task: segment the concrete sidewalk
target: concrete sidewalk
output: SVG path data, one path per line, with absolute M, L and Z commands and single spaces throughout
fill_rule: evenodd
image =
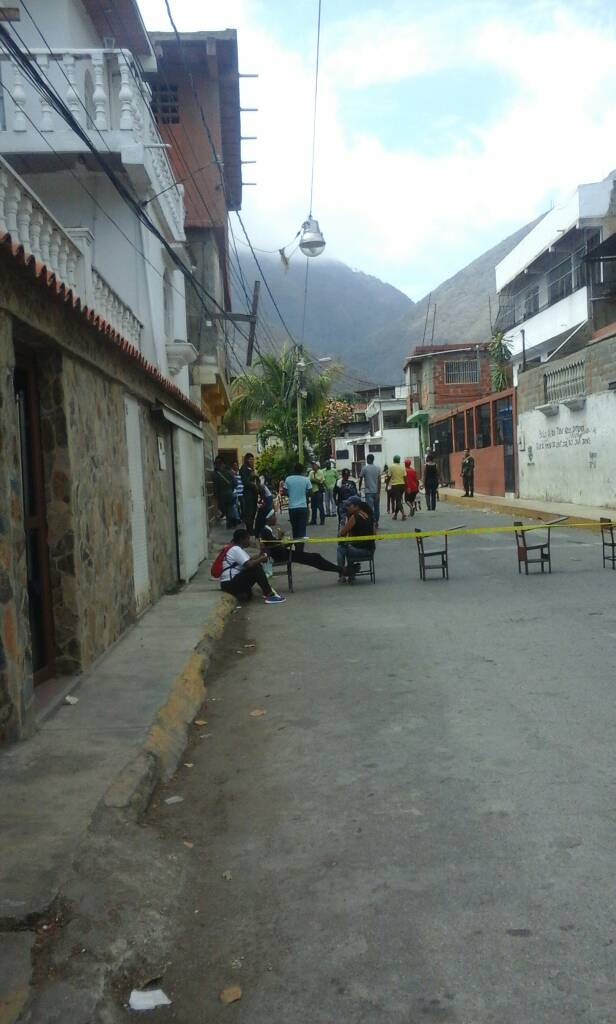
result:
M 566 516 L 577 522 L 598 522 L 602 516 L 616 520 L 616 501 L 612 509 L 562 502 L 544 502 L 533 499 L 512 498 L 475 493 L 474 498 L 466 498 L 462 489 L 443 487 L 439 491 L 439 498 L 444 501 L 452 501 L 474 509 L 487 509 L 523 519 L 532 518 L 548 521 L 562 516 Z
M 204 675 L 212 648 L 235 604 L 209 577 L 209 563 L 205 563 L 191 583 L 176 594 L 162 597 L 90 671 L 81 676 L 72 692 L 79 702 L 73 705 L 62 703 L 31 739 L 4 749 L 0 755 L 0 820 L 2 824 L 3 852 L 0 862 L 0 928 L 29 927 L 53 902 L 71 865 L 72 854 L 102 799 L 110 806 L 137 810 L 145 805 L 155 783 L 173 772 L 183 748 L 187 726 L 205 697 Z

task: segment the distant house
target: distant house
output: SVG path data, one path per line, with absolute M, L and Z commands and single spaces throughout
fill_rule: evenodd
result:
M 406 387 L 392 385 L 371 389 L 369 394 L 362 393 L 366 398 L 365 419 L 346 424 L 342 433 L 334 442 L 334 455 L 339 469 L 345 468 L 345 463 L 354 475 L 358 474 L 370 453 L 379 465 L 390 464 L 395 454 L 399 454 L 403 459 L 407 457 L 418 459 L 420 455 L 419 431 L 407 424 L 407 410 Z

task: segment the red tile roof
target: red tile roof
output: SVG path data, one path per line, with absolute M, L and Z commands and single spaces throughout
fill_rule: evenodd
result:
M 13 242 L 9 233 L 2 233 L 0 237 L 0 247 L 14 258 L 17 265 L 23 268 L 43 286 L 48 288 L 54 297 L 68 304 L 90 324 L 108 343 L 121 352 L 124 357 L 139 366 L 145 374 L 163 390 L 188 410 L 193 418 L 202 421 L 205 417 L 200 407 L 193 402 L 152 363 L 145 359 L 142 353 L 94 310 L 82 304 L 81 299 L 44 264 L 39 261 L 32 255 L 26 253 L 23 246 Z

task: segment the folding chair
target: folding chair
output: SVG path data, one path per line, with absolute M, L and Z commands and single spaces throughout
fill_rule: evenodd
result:
M 421 536 L 416 536 L 418 550 L 420 579 L 425 582 L 427 578 L 426 573 L 432 570 L 441 571 L 443 579 L 448 579 L 448 536 L 446 533 L 443 538 L 444 542 L 444 547 L 434 548 L 426 547 L 425 539 Z M 418 535 L 422 532 L 419 528 L 415 528 L 415 534 Z M 437 559 L 436 564 L 430 564 L 429 559 Z M 437 543 L 442 539 L 439 537 Z
M 615 528 L 612 524 L 612 520 L 600 516 L 603 562 L 603 568 L 605 568 L 607 562 L 611 562 L 611 568 L 616 570 L 616 543 Z
M 278 577 L 287 576 L 288 588 L 289 592 L 292 593 L 294 589 L 293 582 L 293 566 L 292 559 L 293 545 L 289 543 L 286 547 L 287 557 L 286 561 L 275 563 L 272 575 L 272 578 Z
M 551 563 L 551 527 L 566 520 L 568 517 L 564 516 L 545 524 L 545 527 L 536 527 L 536 529 L 547 529 L 547 537 L 545 541 L 534 544 L 529 544 L 527 538 L 527 530 L 522 529 L 524 524 L 520 521 L 514 521 L 518 563 L 518 572 L 521 573 L 523 563 L 525 567 L 525 575 L 529 574 L 529 564 L 539 564 L 543 574 L 547 565 L 549 574 L 552 570 Z
M 354 573 L 352 578 L 355 579 L 360 576 L 369 576 L 371 583 L 376 584 L 376 579 L 374 557 L 374 551 L 369 551 L 364 558 L 354 558 L 353 564 L 366 565 L 366 568 L 360 569 Z

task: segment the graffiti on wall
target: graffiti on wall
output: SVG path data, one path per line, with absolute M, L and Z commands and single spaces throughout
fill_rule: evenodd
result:
M 591 445 L 593 437 L 597 434 L 597 426 L 591 427 L 586 424 L 569 424 L 571 425 L 550 427 L 538 431 L 538 439 L 535 445 L 535 451 L 546 451 L 563 448 L 570 448 Z

